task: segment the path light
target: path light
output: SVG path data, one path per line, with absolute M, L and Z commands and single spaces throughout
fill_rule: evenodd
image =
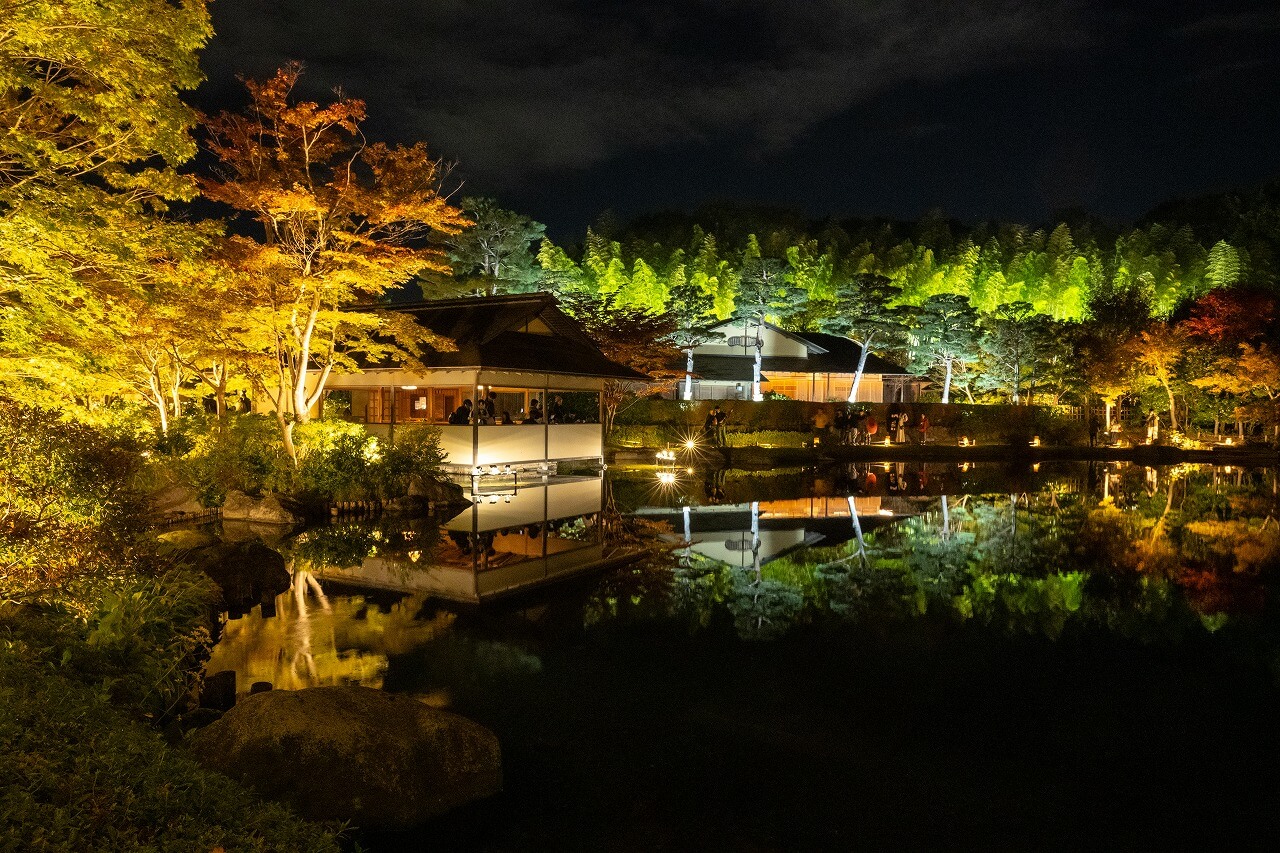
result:
M 1035 434 L 1031 441 L 1031 446 L 1036 447 L 1041 446 L 1041 440 L 1039 436 Z
M 962 435 L 959 439 L 958 444 L 962 447 L 966 447 L 970 446 L 971 442 L 968 436 Z
M 674 485 L 676 481 L 676 474 L 672 471 L 660 471 L 657 475 L 658 482 L 662 485 Z
M 422 555 L 422 550 L 415 550 L 408 551 L 408 555 L 411 561 L 415 563 L 419 561 Z
M 1032 472 L 1039 472 L 1041 467 L 1041 463 L 1037 462 L 1032 464 Z
M 891 440 L 887 435 L 884 441 L 884 446 L 887 447 L 891 446 Z

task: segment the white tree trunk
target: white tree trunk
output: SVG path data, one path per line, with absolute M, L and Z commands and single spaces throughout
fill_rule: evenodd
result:
M 949 358 L 946 362 L 946 368 L 943 393 L 942 398 L 942 403 L 945 404 L 949 403 L 949 395 L 952 378 L 953 363 Z
M 852 403 L 856 402 L 857 396 L 870 348 L 871 341 L 873 336 L 868 336 L 865 342 L 863 342 L 859 359 L 850 393 L 847 402 Z
M 694 352 L 692 346 L 686 350 L 686 374 L 684 384 L 683 398 L 686 402 L 692 400 L 692 378 L 694 359 Z

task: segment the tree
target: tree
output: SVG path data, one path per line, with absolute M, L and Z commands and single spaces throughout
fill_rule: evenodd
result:
M 501 208 L 495 200 L 487 198 L 463 198 L 461 204 L 462 210 L 473 224 L 449 240 L 449 258 L 455 277 L 464 278 L 476 289 L 490 294 L 526 292 L 534 288 L 539 278 L 532 246 L 542 240 L 545 234 L 545 226 L 525 216 Z
M 1179 429 L 1173 388 L 1178 366 L 1185 356 L 1188 344 L 1187 338 L 1175 328 L 1169 328 L 1161 324 L 1154 329 L 1141 332 L 1133 342 L 1133 350 L 1139 375 L 1148 381 L 1159 385 L 1166 393 L 1169 405 L 1170 427 L 1174 430 Z
M 1215 289 L 1199 298 L 1191 307 L 1191 315 L 1180 324 L 1185 334 L 1220 347 L 1233 347 L 1241 343 L 1254 342 L 1271 330 L 1276 310 L 1276 299 L 1268 294 L 1242 288 Z
M 869 274 L 859 274 L 836 284 L 834 298 L 826 307 L 819 325 L 823 331 L 852 339 L 859 343 L 861 350 L 848 402 L 855 402 L 867 359 L 876 344 L 886 344 L 900 338 L 905 328 L 902 311 L 891 306 L 901 294 L 901 288 L 885 277 Z
M 763 399 L 760 389 L 763 341 L 762 331 L 768 315 L 776 309 L 788 314 L 794 308 L 796 292 L 788 281 L 786 265 L 775 259 L 758 257 L 758 251 L 745 261 L 741 271 L 738 290 L 735 299 L 733 319 L 743 324 L 745 339 L 754 346 L 752 389 L 752 400 L 757 401 Z M 752 326 L 756 327 L 754 337 L 749 334 Z
M 122 304 L 141 302 L 173 263 L 198 255 L 206 235 L 201 229 L 163 218 L 167 202 L 193 197 L 195 183 L 175 170 L 196 152 L 190 133 L 197 116 L 178 96 L 203 80 L 196 54 L 212 34 L 204 0 L 0 0 L 0 382 L 21 384 L 29 400 L 32 388 L 49 389 L 60 404 L 83 402 L 107 383 L 95 381 L 104 362 L 116 360 Z
M 692 383 L 695 347 L 714 339 L 710 328 L 715 324 L 714 311 L 714 295 L 704 290 L 700 282 L 684 281 L 672 289 L 669 313 L 676 323 L 671 338 L 673 343 L 685 354 L 686 362 L 682 396 L 684 400 L 692 400 Z
M 1024 301 L 998 307 L 994 313 L 982 317 L 982 346 L 985 356 L 984 385 L 991 390 L 1007 390 L 1011 402 L 1015 405 L 1022 403 L 1022 388 L 1034 375 L 1037 343 L 1037 321 L 1031 305 Z
M 676 328 L 672 316 L 619 305 L 611 295 L 605 294 L 599 297 L 581 295 L 563 300 L 561 306 L 581 324 L 586 332 L 609 359 L 651 377 L 652 381 L 668 383 L 681 374 L 671 367 L 677 353 L 670 339 Z M 635 396 L 639 389 L 645 387 L 645 382 L 610 379 L 605 382 L 603 391 L 604 427 L 606 434 L 610 431 L 622 403 Z
M 1240 280 L 1242 272 L 1242 267 L 1239 252 L 1227 242 L 1220 241 L 1212 247 L 1206 260 L 1205 271 L 1205 278 L 1210 284 L 1212 288 L 1223 288 L 1232 286 Z
M 1214 392 L 1230 394 L 1246 402 L 1251 398 L 1267 400 L 1266 419 L 1272 421 L 1274 438 L 1280 441 L 1280 413 L 1277 409 L 1277 403 L 1280 399 L 1280 355 L 1265 342 L 1256 346 L 1240 344 L 1240 356 L 1234 359 L 1226 357 L 1219 359 L 1214 370 L 1204 377 L 1193 380 L 1194 385 Z
M 912 351 L 913 369 L 922 372 L 942 371 L 942 402 L 948 404 L 953 374 L 978 359 L 977 313 L 966 297 L 958 294 L 938 294 L 927 299 L 914 314 L 912 336 L 915 341 Z
M 239 278 L 239 308 L 251 346 L 260 356 L 250 368 L 255 390 L 271 400 L 288 455 L 297 463 L 293 424 L 308 421 L 335 366 L 356 370 L 355 355 L 406 359 L 418 345 L 446 348 L 452 345 L 391 312 L 354 311 L 354 304 L 375 302 L 387 289 L 425 270 L 449 271 L 443 252 L 432 243 L 457 234 L 469 223 L 440 191 L 446 171 L 421 142 L 407 147 L 366 144 L 359 125 L 365 119 L 365 105 L 338 92 L 330 105 L 294 100 L 293 90 L 303 69 L 296 62 L 281 69 L 267 82 L 245 81 L 253 104 L 244 115 L 224 113 L 208 120 L 209 147 L 220 163 L 217 177 L 200 182 L 206 196 L 233 208 L 260 228 L 260 239 L 231 237 L 223 258 Z

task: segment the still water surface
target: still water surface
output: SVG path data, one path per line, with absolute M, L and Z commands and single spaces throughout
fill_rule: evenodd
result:
M 505 749 L 506 792 L 413 832 L 365 838 L 376 850 L 787 850 L 940 847 L 1035 849 L 1207 849 L 1235 840 L 1269 846 L 1279 821 L 1280 624 L 1271 592 L 1280 560 L 1280 500 L 1275 469 L 1044 463 L 1041 468 L 898 463 L 813 471 L 691 473 L 661 485 L 652 470 L 611 470 L 606 481 L 490 495 L 459 518 L 321 527 L 283 545 L 295 584 L 271 606 L 230 621 L 208 669 L 236 669 L 241 687 L 262 679 L 280 689 L 353 682 L 416 695 L 490 725 Z M 573 575 L 479 604 L 458 603 L 555 574 Z M 579 568 L 638 548 L 645 556 L 625 565 L 573 574 Z

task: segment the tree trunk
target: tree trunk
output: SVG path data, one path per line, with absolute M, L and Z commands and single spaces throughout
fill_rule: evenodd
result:
M 292 435 L 297 420 L 290 420 L 277 406 L 276 415 L 278 425 L 281 431 L 283 445 L 294 469 L 297 469 L 299 461 L 296 447 L 294 443 Z
M 857 395 L 873 337 L 873 334 L 863 342 L 859 359 L 850 393 L 847 402 L 852 403 L 856 402 Z
M 952 362 L 949 358 L 946 362 L 946 368 L 944 384 L 944 388 L 942 396 L 942 403 L 945 404 L 949 403 L 949 395 L 952 378 Z
M 1105 414 L 1104 419 L 1104 432 L 1109 435 L 1111 431 L 1112 421 L 1111 416 L 1113 403 L 1109 400 L 1104 400 L 1104 410 Z
M 1179 428 L 1176 412 L 1176 404 L 1173 392 L 1168 382 L 1162 379 L 1161 382 L 1167 394 L 1170 406 L 1170 416 L 1171 420 L 1170 427 L 1171 430 L 1178 430 Z
M 686 374 L 684 384 L 683 400 L 687 401 L 692 400 L 692 377 L 694 361 L 694 349 L 691 347 L 686 350 Z
M 754 343 L 755 353 L 753 365 L 752 398 L 753 401 L 762 401 L 762 395 L 760 388 L 762 371 L 762 342 L 761 338 L 762 328 L 762 322 L 757 324 L 757 330 Z

